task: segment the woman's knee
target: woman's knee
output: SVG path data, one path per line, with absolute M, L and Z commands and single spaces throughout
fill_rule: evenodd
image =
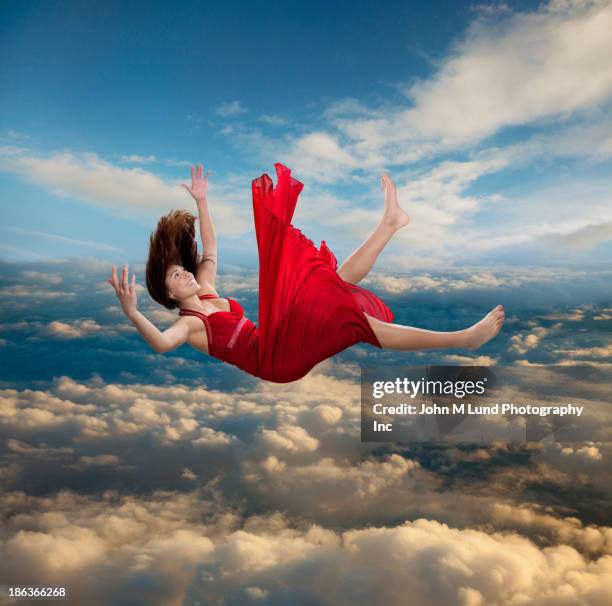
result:
M 388 324 L 364 312 L 366 318 L 378 340 L 384 348 L 384 345 L 383 341 L 388 333 L 385 328 Z
M 405 348 L 404 346 L 405 336 L 404 331 L 405 327 L 392 323 L 383 321 L 364 313 L 370 325 L 382 348 L 391 349 L 396 349 L 401 350 Z

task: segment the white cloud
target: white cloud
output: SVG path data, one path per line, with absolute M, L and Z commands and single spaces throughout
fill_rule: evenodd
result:
M 63 282 L 63 277 L 60 275 L 40 272 L 38 271 L 29 270 L 27 271 L 23 271 L 21 275 L 27 279 L 33 282 L 37 282 L 49 284 L 59 284 Z
M 48 324 L 44 332 L 54 337 L 71 338 L 77 338 L 86 337 L 100 332 L 105 329 L 93 319 L 83 319 L 81 320 L 75 320 L 69 323 L 58 321 L 53 321 Z
M 152 155 L 146 156 L 135 154 L 131 155 L 124 155 L 120 156 L 120 159 L 125 162 L 137 164 L 147 164 L 157 162 L 156 156 Z
M 578 228 L 571 232 L 553 237 L 552 244 L 558 247 L 575 250 L 590 250 L 598 244 L 607 241 L 612 240 L 612 221 L 595 224 L 591 224 Z
M 76 296 L 76 293 L 72 292 L 44 290 L 38 288 L 34 288 L 28 285 L 22 285 L 19 284 L 11 286 L 7 286 L 0 288 L 0 297 L 9 299 L 15 297 L 33 299 L 47 299 L 68 298 L 72 298 Z
M 493 358 L 485 355 L 470 357 L 472 356 L 467 356 L 452 354 L 443 357 L 443 361 L 460 365 L 485 366 L 492 366 L 496 364 L 498 360 L 497 358 Z
M 557 282 L 570 283 L 585 279 L 587 275 L 583 270 L 567 268 L 526 267 L 499 267 L 493 270 L 485 267 L 473 266 L 448 273 L 443 271 L 435 272 L 415 272 L 410 275 L 395 276 L 378 273 L 369 274 L 363 281 L 364 286 L 394 294 L 407 294 L 413 292 L 431 291 L 441 293 L 460 291 L 470 289 L 499 289 L 516 288 L 534 283 L 538 285 Z M 583 311 L 567 314 L 554 313 L 538 317 L 553 320 L 582 320 Z M 604 270 L 605 279 L 611 272 Z
M 149 216 L 153 213 L 169 212 L 173 208 L 186 208 L 197 214 L 194 203 L 178 182 L 169 182 L 141 168 L 125 168 L 111 163 L 92 153 L 56 152 L 42 156 L 25 149 L 11 149 L 0 154 L 0 168 L 18 175 L 58 196 L 68 196 L 121 214 L 130 212 Z M 218 231 L 231 236 L 241 235 L 249 229 L 250 225 L 247 217 L 235 210 L 243 205 L 244 191 L 248 191 L 248 181 L 244 181 L 240 191 L 230 189 L 223 183 L 211 184 L 211 190 L 216 188 L 214 209 L 210 209 Z M 65 238 L 46 233 L 46 237 Z M 93 243 L 100 249 L 105 245 Z
M 606 557 L 590 562 L 568 547 L 538 548 L 528 541 L 511 534 L 488 534 L 474 530 L 460 530 L 435 522 L 421 519 L 392 528 L 371 528 L 347 531 L 339 535 L 313 527 L 299 533 L 286 528 L 275 528 L 275 532 L 237 532 L 211 554 L 210 564 L 206 567 L 212 578 L 225 578 L 225 588 L 211 586 L 199 588 L 198 596 L 204 601 L 220 601 L 235 588 L 252 585 L 266 590 L 270 599 L 286 595 L 287 587 L 315 603 L 344 604 L 348 598 L 353 605 L 384 603 L 392 606 L 404 604 L 409 594 L 411 603 L 421 606 L 444 604 L 501 604 L 523 599 L 548 606 L 563 600 L 567 605 L 585 603 L 603 606 L 610 594 L 606 587 L 610 565 Z
M 230 102 L 226 102 L 217 107 L 215 111 L 219 116 L 225 117 L 237 115 L 242 114 L 248 112 L 241 104 L 240 100 L 235 100 Z
M 523 124 L 551 117 L 564 116 L 602 104 L 612 96 L 612 66 L 608 60 L 612 53 L 612 7 L 609 2 L 568 2 L 563 6 L 559 3 L 551 3 L 532 13 L 515 13 L 498 21 L 476 21 L 448 58 L 443 61 L 434 77 L 413 84 L 406 88 L 406 93 L 416 106 L 404 112 L 395 124 L 398 137 L 422 137 L 453 140 L 478 139 L 491 135 L 505 126 Z
M 299 426 L 282 426 L 276 429 L 262 429 L 260 436 L 261 443 L 270 451 L 307 452 L 316 450 L 319 444 L 318 440 L 310 436 L 306 430 Z
M 561 324 L 556 324 L 549 328 L 537 325 L 535 322 L 530 322 L 531 326 L 531 330 L 528 334 L 523 333 L 519 333 L 512 336 L 510 350 L 520 354 L 523 354 L 532 349 L 539 346 L 541 339 L 549 334 L 553 331 L 561 328 Z
M 607 346 L 569 349 L 563 349 L 555 350 L 554 353 L 573 358 L 580 357 L 610 358 L 612 358 L 612 345 L 605 345 Z
M 235 445 L 238 441 L 236 437 L 221 431 L 216 431 L 209 427 L 201 427 L 197 437 L 191 440 L 191 443 L 195 446 L 204 447 L 213 447 Z M 184 436 L 175 430 L 176 434 L 176 440 L 180 439 Z M 198 423 L 194 421 L 195 427 Z
M 111 595 L 136 595 L 154 605 L 180 603 L 187 595 L 204 603 L 272 600 L 283 603 L 306 596 L 315 603 L 344 604 L 348 598 L 358 606 L 377 602 L 394 605 L 404 604 L 406 595 L 418 606 L 443 604 L 502 604 L 520 600 L 550 606 L 554 604 L 605 606 L 609 597 L 610 557 L 585 557 L 568 545 L 541 547 L 514 533 L 455 528 L 435 521 L 418 519 L 389 527 L 383 526 L 335 531 L 312 523 L 296 525 L 280 514 L 253 515 L 241 518 L 205 493 L 156 492 L 147 497 L 120 496 L 112 490 L 91 498 L 63 491 L 50 497 L 33 497 L 17 492 L 1 494 L 0 501 L 3 522 L 11 515 L 0 549 L 5 573 L 18 582 L 26 579 L 25 570 L 43 583 L 56 582 L 59 574 L 71 590 L 72 599 L 99 606 Z M 501 522 L 538 527 L 549 533 L 551 522 L 545 515 L 499 508 L 496 513 Z M 575 522 L 556 526 L 559 534 L 579 531 Z M 154 583 L 154 594 L 146 589 Z
M 334 135 L 324 132 L 314 132 L 303 136 L 294 141 L 292 147 L 284 156 L 284 161 L 288 166 L 296 168 L 303 179 L 324 184 L 335 183 L 345 179 L 347 174 L 359 166 L 357 158 L 343 147 Z
M 285 126 L 288 122 L 286 119 L 274 114 L 264 114 L 258 117 L 259 120 L 272 126 Z
M 585 459 L 590 460 L 601 461 L 603 458 L 601 451 L 598 447 L 593 445 L 589 446 L 585 446 L 574 448 L 570 446 L 561 448 L 561 454 L 564 456 L 574 456 L 581 457 Z

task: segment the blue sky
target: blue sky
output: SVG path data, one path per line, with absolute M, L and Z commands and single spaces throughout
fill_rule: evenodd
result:
M 398 183 L 401 203 L 413 215 L 413 226 L 399 233 L 381 258 L 377 268 L 399 273 L 418 267 L 439 268 L 470 263 L 592 265 L 609 261 L 612 76 L 603 58 L 612 50 L 604 29 L 611 18 L 604 2 L 580 8 L 566 3 L 358 3 L 183 3 L 178 6 L 160 3 L 4 2 L 1 12 L 0 99 L 2 240 L 0 256 L 8 261 L 90 256 L 116 263 L 144 261 L 148 234 L 161 213 L 180 206 L 196 211 L 179 184 L 188 175 L 188 162 L 200 161 L 211 170 L 211 210 L 220 238 L 220 263 L 256 269 L 249 182 L 281 160 L 306 184 L 294 220 L 315 242 L 324 238 L 342 260 L 375 226 L 383 202 L 377 179 L 387 169 Z

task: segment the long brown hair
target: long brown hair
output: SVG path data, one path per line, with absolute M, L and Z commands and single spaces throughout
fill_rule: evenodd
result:
M 152 299 L 169 309 L 178 308 L 178 302 L 168 296 L 166 282 L 167 269 L 173 264 L 180 265 L 195 275 L 199 260 L 194 226 L 195 216 L 185 210 L 173 210 L 159 220 L 155 231 L 151 233 L 148 259 L 146 265 L 146 284 L 148 292 Z

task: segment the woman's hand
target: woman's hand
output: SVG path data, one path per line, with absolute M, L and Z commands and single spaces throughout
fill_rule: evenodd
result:
M 121 282 L 118 282 L 116 268 L 113 264 L 112 271 L 112 277 L 107 280 L 114 288 L 123 310 L 128 317 L 137 310 L 137 299 L 135 285 L 135 274 L 132 274 L 132 278 L 131 283 L 128 283 L 128 265 L 126 264 L 123 270 Z
M 209 171 L 203 177 L 203 166 L 199 164 L 196 171 L 192 164 L 191 171 L 192 183 L 191 187 L 185 184 L 182 185 L 196 201 L 206 200 L 207 195 L 207 191 Z

